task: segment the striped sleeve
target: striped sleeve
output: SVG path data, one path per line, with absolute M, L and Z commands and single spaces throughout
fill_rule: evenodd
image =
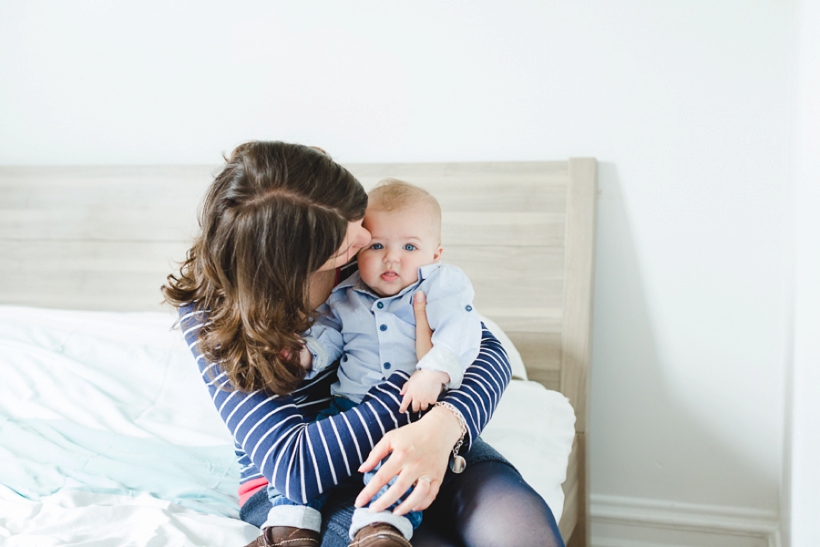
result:
M 209 363 L 199 351 L 197 336 L 207 315 L 188 306 L 180 309 L 180 324 L 189 347 L 193 353 L 216 409 L 234 437 L 238 459 L 242 467 L 242 482 L 265 479 L 291 500 L 305 504 L 345 478 L 352 475 L 385 433 L 409 423 L 411 414 L 398 412 L 401 399 L 399 393 L 408 375 L 399 371 L 367 393 L 361 404 L 346 412 L 316 422 L 312 421 L 318 409 L 328 405 L 330 384 L 335 380 L 335 367 L 328 368 L 289 395 L 279 396 L 266 391 L 246 393 L 233 389 L 218 363 Z M 476 437 L 487 422 L 511 375 L 509 363 L 495 338 L 485 330 L 484 335 L 489 349 L 485 351 L 483 342 L 478 361 L 469 367 L 461 388 L 447 394 L 447 400 L 461 410 L 468 422 L 470 440 Z
M 511 366 L 507 355 L 501 344 L 482 322 L 482 338 L 478 357 L 466 370 L 460 387 L 447 392 L 443 399 L 460 410 L 465 419 L 468 431 L 465 443 L 468 449 L 490 420 L 504 391 L 512 378 Z

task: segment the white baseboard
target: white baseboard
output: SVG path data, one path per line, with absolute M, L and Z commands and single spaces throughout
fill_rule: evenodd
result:
M 775 512 L 744 508 L 693 504 L 614 496 L 592 495 L 590 501 L 591 547 L 781 547 L 778 516 Z

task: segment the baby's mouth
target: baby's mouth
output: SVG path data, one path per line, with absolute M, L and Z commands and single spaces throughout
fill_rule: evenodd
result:
M 381 274 L 381 278 L 386 281 L 395 281 L 399 276 L 395 271 L 389 270 Z

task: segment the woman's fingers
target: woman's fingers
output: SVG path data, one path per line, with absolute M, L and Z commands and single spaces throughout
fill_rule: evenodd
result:
M 412 423 L 390 432 L 377 444 L 360 470 L 371 469 L 390 452 L 390 458 L 386 460 L 358 496 L 355 503 L 356 507 L 361 507 L 367 504 L 376 493 L 395 476 L 397 480 L 370 506 L 374 510 L 383 510 L 395 503 L 422 476 L 421 482 L 430 479 L 431 485 L 421 485 L 418 493 L 409 493 L 410 501 L 402 505 L 402 511 L 427 507 L 435 498 L 445 474 L 450 453 L 461 431 L 457 421 L 449 410 L 435 407 L 418 422 Z
M 391 463 L 392 458 L 383 462 L 383 464 L 361 491 L 354 502 L 355 507 L 362 507 L 368 503 L 374 495 L 394 477 L 400 472 L 400 464 L 393 462 Z M 369 462 L 372 457 L 373 451 L 371 455 L 365 463 Z M 376 464 L 382 459 L 376 458 Z M 375 451 L 379 444 L 373 450 Z M 365 464 L 360 468 L 363 469 Z M 371 468 L 376 466 L 374 464 Z
M 396 478 L 395 482 L 376 500 L 372 501 L 369 508 L 370 512 L 378 512 L 386 510 L 400 499 L 412 486 L 412 491 L 408 494 L 406 499 L 393 510 L 394 514 L 401 515 L 414 510 L 423 510 L 430 506 L 438 493 L 441 481 L 423 476 L 413 481 L 409 478 L 413 475 L 408 472 L 402 472 Z M 366 505 L 369 499 L 379 491 L 390 479 L 386 473 L 383 477 L 378 477 L 378 472 L 356 499 L 356 508 Z
M 414 295 L 413 307 L 416 324 L 416 349 L 417 359 L 419 360 L 431 350 L 433 346 L 432 339 L 432 329 L 430 328 L 426 313 L 426 295 L 421 291 L 417 291 Z
M 439 483 L 426 477 L 420 477 L 413 486 L 413 490 L 403 502 L 393 510 L 394 514 L 402 515 L 410 511 L 420 511 L 425 509 L 430 506 L 436 497 L 440 487 Z
M 392 449 L 390 440 L 391 436 L 388 432 L 373 448 L 365 461 L 359 466 L 358 471 L 363 473 L 370 471 L 378 465 L 378 463 L 389 455 Z
M 378 512 L 386 510 L 401 498 L 413 485 L 415 479 L 410 478 L 410 473 L 403 472 L 397 475 L 395 481 L 384 493 L 380 495 L 378 499 L 372 502 L 369 508 L 370 512 Z M 392 477 L 392 475 L 386 477 L 385 485 Z M 383 468 L 378 471 L 381 472 Z

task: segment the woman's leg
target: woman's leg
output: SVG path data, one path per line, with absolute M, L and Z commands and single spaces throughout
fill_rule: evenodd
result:
M 422 526 L 429 524 L 435 528 L 437 533 L 429 537 L 420 535 L 413 542 L 415 547 L 436 547 L 446 545 L 462 545 L 466 547 L 527 546 L 560 547 L 564 545 L 553 514 L 545 502 L 522 478 L 511 466 L 500 462 L 483 462 L 471 466 L 460 475 L 456 476 L 443 487 L 433 505 L 425 511 Z M 444 543 L 442 538 L 451 538 L 452 544 Z

